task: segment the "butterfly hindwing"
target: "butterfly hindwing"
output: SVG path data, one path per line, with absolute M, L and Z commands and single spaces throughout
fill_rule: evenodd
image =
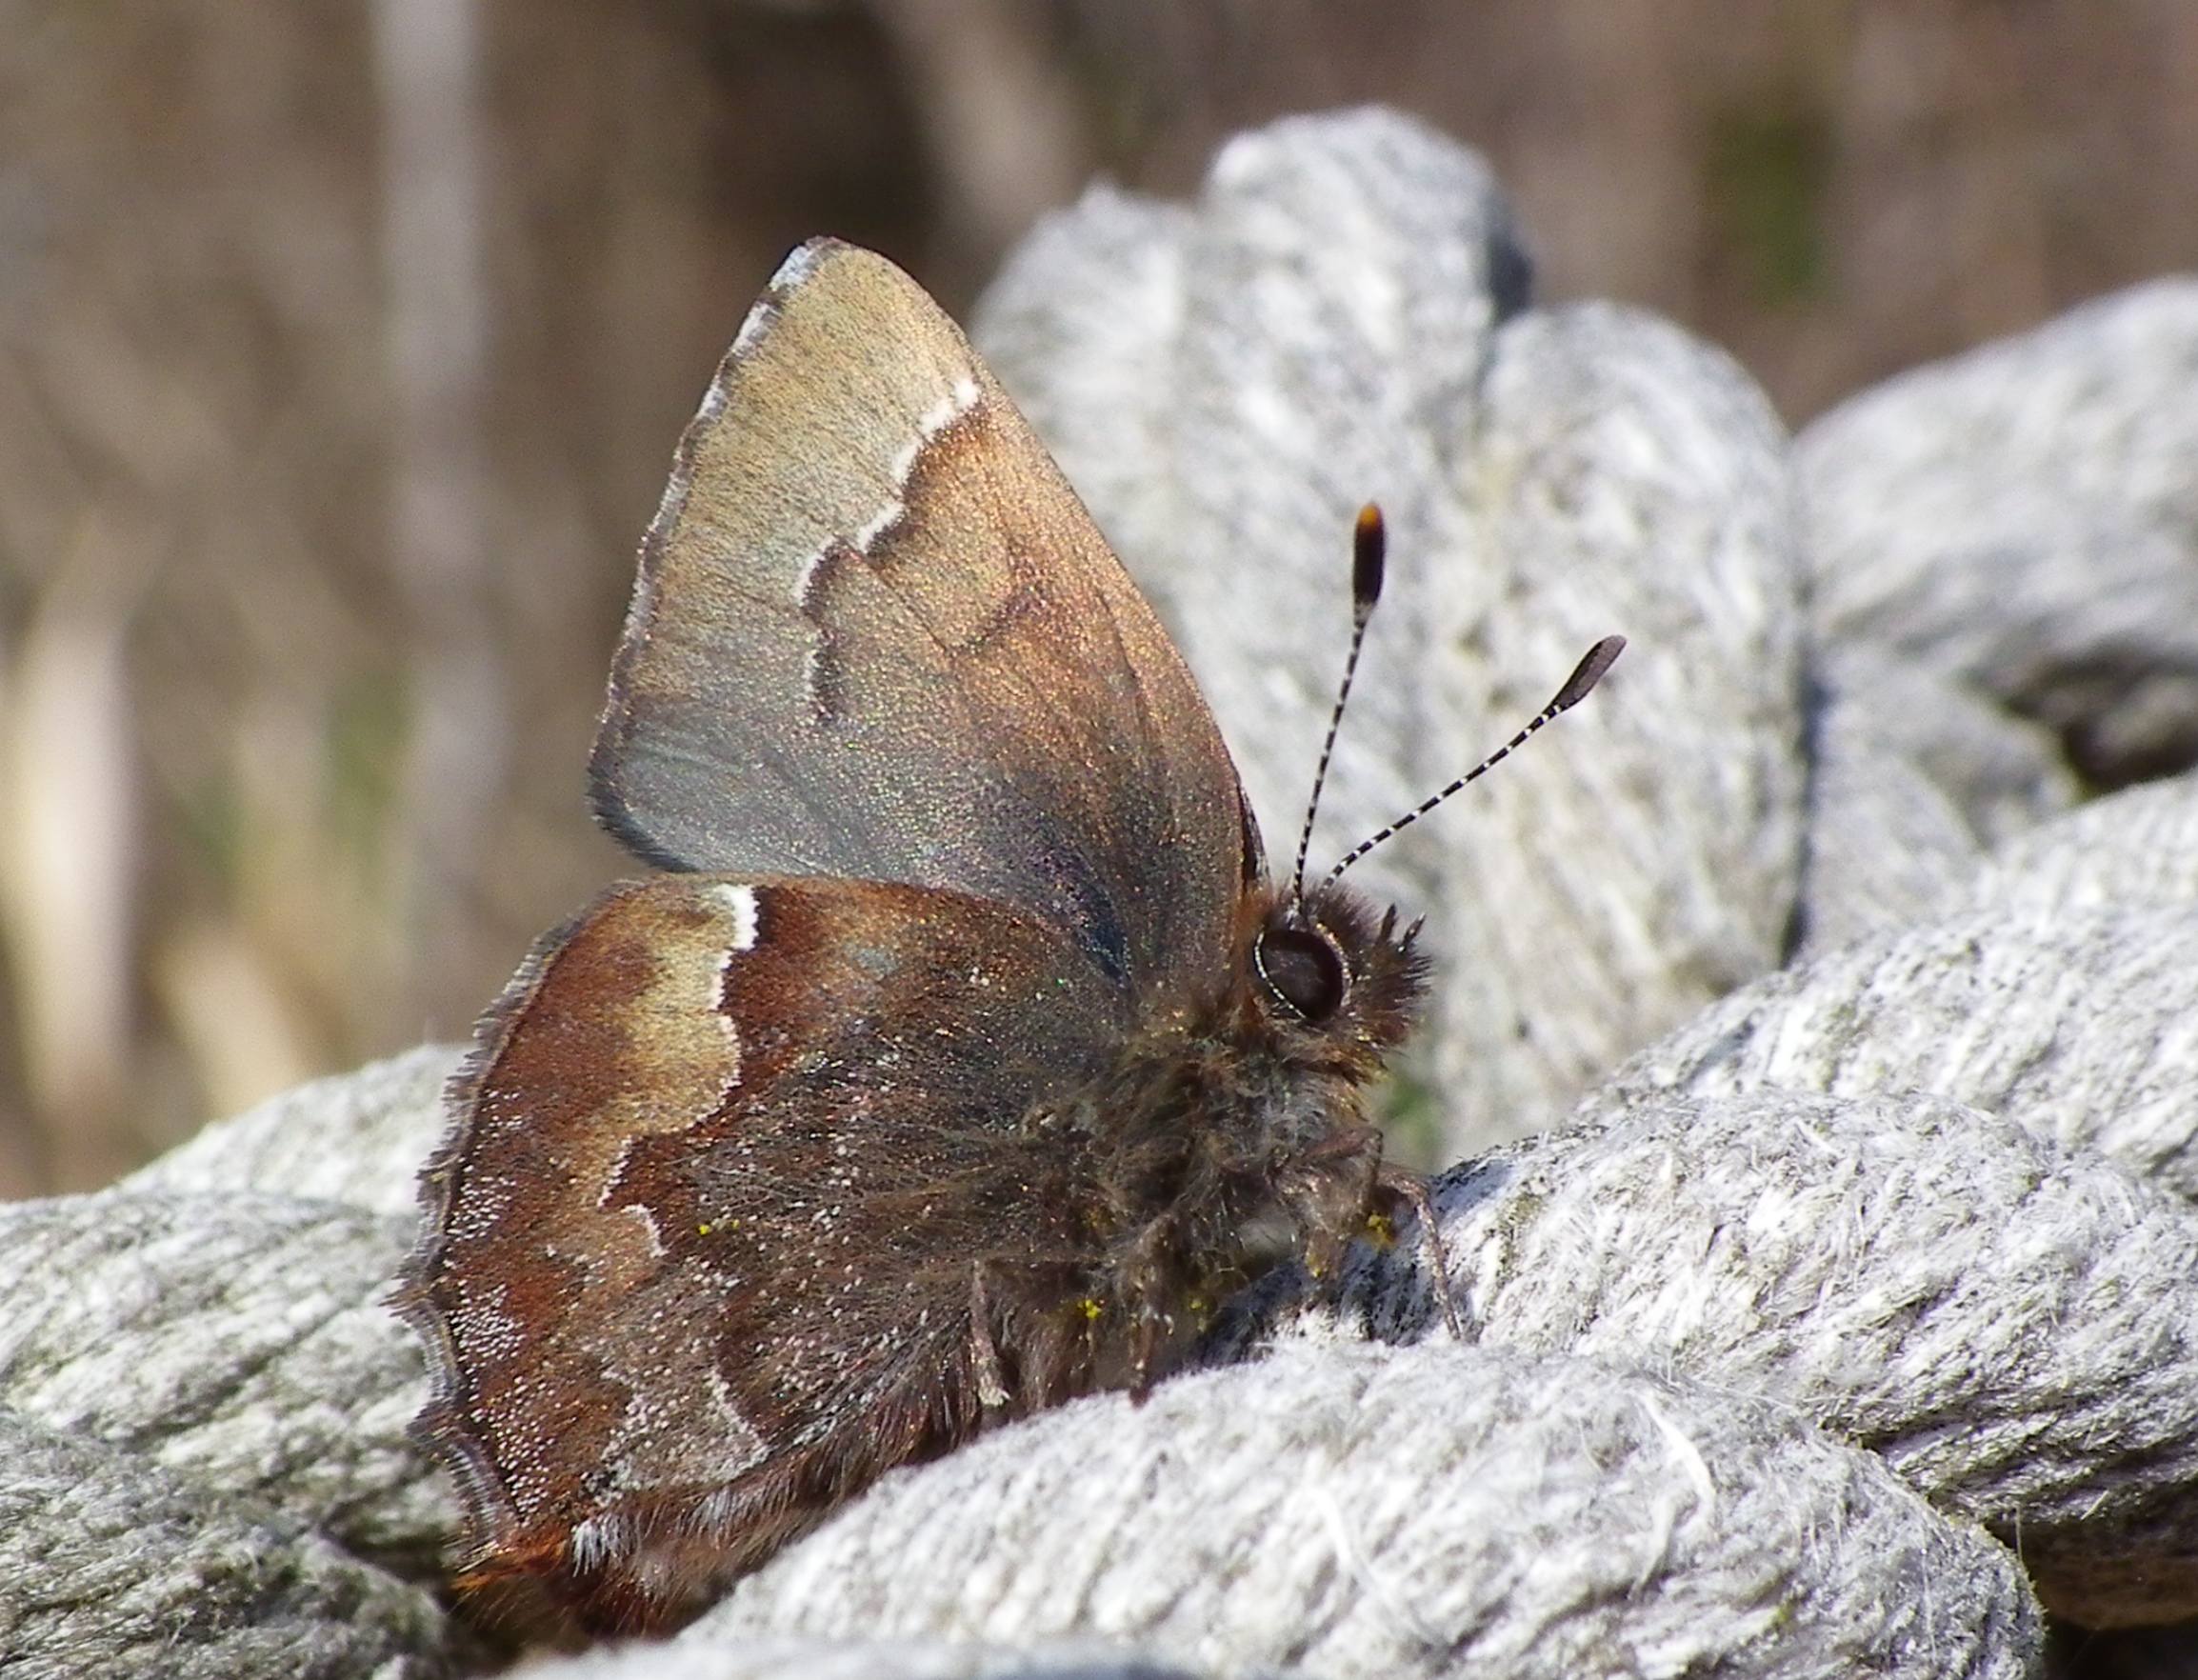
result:
M 420 1426 L 430 1448 L 459 1470 L 476 1570 L 549 1578 L 567 1600 L 638 1593 L 633 1620 L 754 1562 L 852 1484 L 968 1432 L 977 1419 L 969 1311 L 975 1267 L 989 1254 L 1017 1280 L 1082 1249 L 1082 1232 L 1048 1230 L 1048 1211 L 1079 1205 L 1072 1186 L 1049 1182 L 1074 1159 L 1023 1126 L 1045 1093 L 1090 1075 L 1121 1032 L 1121 1003 L 1057 929 L 991 901 L 898 884 L 681 875 L 616 888 L 537 951 L 493 1013 L 457 1095 L 462 1123 L 429 1170 L 430 1230 L 402 1304 L 428 1338 L 437 1392 Z M 1021 1374 L 1041 1391 L 1061 1380 L 1037 1360 Z M 596 1621 L 626 1620 L 617 1603 L 593 1603 Z M 1076 1325 L 1065 1305 L 1056 1339 L 1065 1350 Z M 1045 1327 L 1024 1327 L 1023 1346 L 1046 1347 Z

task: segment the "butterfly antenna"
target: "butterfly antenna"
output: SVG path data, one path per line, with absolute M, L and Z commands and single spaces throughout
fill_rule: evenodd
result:
M 1429 813 L 1509 755 L 1545 726 L 1584 699 L 1603 677 L 1627 645 L 1624 636 L 1607 636 L 1591 647 L 1547 707 L 1509 740 L 1463 775 L 1354 848 L 1330 870 L 1322 884 L 1330 884 L 1368 853 Z
M 1369 502 L 1361 508 L 1354 522 L 1352 586 L 1353 630 L 1343 675 L 1331 712 L 1302 829 L 1291 877 L 1290 899 L 1301 903 L 1310 836 L 1337 736 L 1370 618 L 1381 593 L 1386 557 L 1386 527 L 1378 506 Z

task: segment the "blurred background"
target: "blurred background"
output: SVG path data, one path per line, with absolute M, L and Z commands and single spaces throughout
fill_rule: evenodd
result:
M 432 1037 L 461 1037 L 534 937 L 626 867 L 586 819 L 582 770 L 632 562 L 678 431 L 751 298 L 789 245 L 827 230 L 889 250 L 960 313 L 1021 231 L 1100 172 L 1154 194 L 1187 195 L 1228 133 L 1282 113 L 1379 98 L 1485 150 L 1516 198 L 1548 297 L 1603 294 L 1651 306 L 1733 350 L 1797 425 L 1857 387 L 2198 258 L 2198 6 L 2178 0 L 208 0 L 190 6 L 0 1 L 0 1195 L 90 1186 L 286 1084 Z

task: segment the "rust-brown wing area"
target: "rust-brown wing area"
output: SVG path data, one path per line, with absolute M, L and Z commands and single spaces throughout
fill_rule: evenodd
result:
M 452 1133 L 426 1174 L 427 1228 L 399 1301 L 429 1345 L 436 1390 L 417 1432 L 458 1477 L 469 1516 L 469 1564 L 478 1579 L 533 1575 L 596 1625 L 645 1626 L 707 1586 L 758 1561 L 785 1535 L 890 1464 L 949 1445 L 975 1424 L 969 1310 L 973 1266 L 990 1254 L 1014 1267 L 1075 1263 L 1073 1152 L 1023 1128 L 1049 1092 L 1090 1078 L 1123 1030 L 1122 1003 L 1058 930 L 1009 907 L 961 894 L 892 884 L 684 875 L 619 888 L 543 946 L 484 1025 L 478 1054 L 455 1091 Z

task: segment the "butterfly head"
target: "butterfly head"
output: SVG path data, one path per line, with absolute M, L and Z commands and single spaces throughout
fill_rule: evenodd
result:
M 1387 1052 L 1405 1040 L 1416 1023 L 1428 983 L 1428 961 L 1418 947 L 1419 921 L 1401 928 L 1395 908 L 1382 911 L 1349 887 L 1330 881 L 1304 893 L 1271 890 L 1253 895 L 1254 921 L 1247 935 L 1245 963 L 1255 1000 L 1277 1042 L 1292 1059 L 1310 1060 L 1353 1080 L 1369 1077 Z

